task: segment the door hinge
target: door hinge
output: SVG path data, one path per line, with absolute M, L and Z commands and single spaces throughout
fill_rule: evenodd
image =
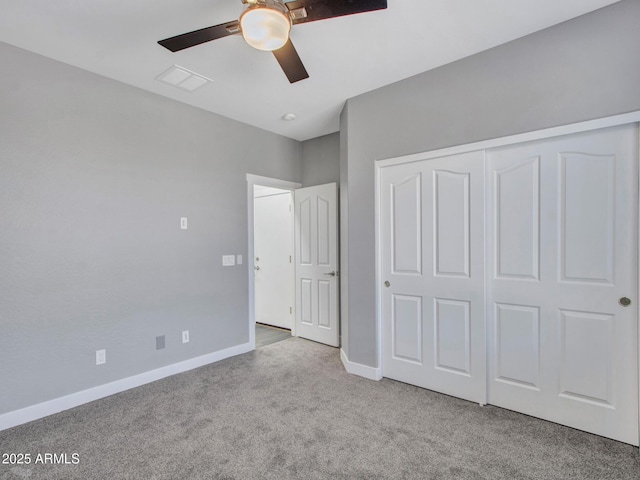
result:
M 290 314 L 292 314 L 292 308 L 290 305 Z
M 289 256 L 289 262 L 292 263 L 292 256 Z

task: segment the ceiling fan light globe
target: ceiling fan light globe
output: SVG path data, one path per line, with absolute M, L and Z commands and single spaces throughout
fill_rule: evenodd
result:
M 287 15 L 275 9 L 258 6 L 253 6 L 246 10 L 240 17 L 240 24 L 243 36 L 246 42 L 251 46 L 257 49 L 265 51 L 271 51 L 276 50 L 284 46 L 288 39 L 291 26 L 290 20 Z

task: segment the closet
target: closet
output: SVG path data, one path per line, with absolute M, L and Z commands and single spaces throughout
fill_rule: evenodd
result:
M 638 446 L 638 124 L 632 124 L 433 158 L 387 165 L 378 169 L 378 229 L 382 370 L 384 376 L 483 404 L 493 404 Z

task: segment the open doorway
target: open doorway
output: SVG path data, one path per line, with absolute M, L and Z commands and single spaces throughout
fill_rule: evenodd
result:
M 272 325 L 276 328 L 290 327 L 290 334 L 335 347 L 339 347 L 339 317 L 338 224 L 337 184 L 333 183 L 300 188 L 299 184 L 247 174 L 248 198 L 249 242 L 248 258 L 249 278 L 249 343 L 256 348 L 256 322 Z M 272 279 L 264 278 L 278 268 L 267 264 L 267 255 L 260 252 L 257 230 L 264 230 L 276 246 L 288 245 L 286 254 L 277 254 L 282 269 L 286 273 Z M 272 198 L 267 203 L 281 203 L 287 207 L 281 221 L 275 219 L 276 213 L 262 205 L 264 198 Z M 276 224 L 288 224 L 289 231 L 277 229 Z M 274 314 L 268 306 L 275 300 Z M 266 293 L 259 291 L 264 283 L 267 287 Z M 291 203 L 280 202 L 280 195 Z M 271 291 L 277 287 L 278 292 Z
M 254 248 L 253 252 L 254 270 L 256 341 L 256 348 L 290 336 L 293 325 L 293 225 L 292 194 L 290 190 L 261 185 L 254 185 Z
M 249 256 L 250 342 L 257 348 L 295 335 L 294 308 L 294 249 L 293 244 L 294 232 L 293 189 L 299 188 L 300 184 L 270 178 L 247 175 L 249 212 Z

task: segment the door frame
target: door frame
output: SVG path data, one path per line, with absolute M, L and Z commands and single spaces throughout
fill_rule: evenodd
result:
M 249 312 L 248 319 L 249 339 L 250 349 L 255 351 L 255 291 L 254 230 L 254 186 L 257 185 L 278 188 L 292 192 L 296 189 L 302 187 L 301 183 L 250 174 L 246 174 L 247 190 L 248 241 L 247 261 L 248 277 L 248 298 Z M 295 265 L 292 265 L 292 275 L 291 284 L 293 288 L 295 280 Z M 292 326 L 292 335 L 295 336 L 295 320 Z M 295 319 L 295 305 L 291 305 L 293 309 L 292 313 Z M 292 224 L 291 232 L 293 245 L 293 239 L 294 229 Z M 292 212 L 292 223 L 294 217 Z
M 381 202 L 380 193 L 382 168 L 389 167 L 395 165 L 433 159 L 457 154 L 465 153 L 549 138 L 635 123 L 639 123 L 636 162 L 640 163 L 640 110 L 628 113 L 612 116 L 524 133 L 424 152 L 375 160 L 375 170 L 375 260 L 376 342 L 377 365 L 376 370 L 381 379 L 383 374 L 382 305 L 382 278 L 381 223 L 380 219 L 381 211 Z M 640 305 L 640 204 L 638 210 L 637 226 L 638 232 L 638 261 L 636 267 L 638 291 L 634 292 Z M 636 320 L 638 327 L 637 350 L 638 380 L 640 386 L 640 307 Z M 640 193 L 640 174 L 636 180 Z M 640 413 L 640 393 L 639 391 L 638 408 Z

